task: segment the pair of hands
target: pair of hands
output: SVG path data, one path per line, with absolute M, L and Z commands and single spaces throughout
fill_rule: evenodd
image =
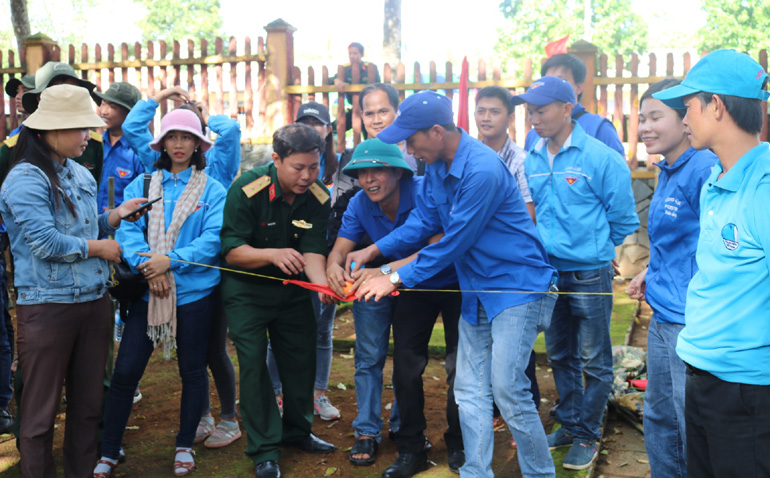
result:
M 139 256 L 150 258 L 137 267 L 147 280 L 150 293 L 158 297 L 163 298 L 168 297 L 170 293 L 170 283 L 167 272 L 169 271 L 171 263 L 170 258 L 166 255 L 149 252 L 151 253 L 138 253 Z
M 193 102 L 193 100 L 189 92 L 178 86 L 163 89 L 151 98 L 160 105 L 162 101 L 169 100 L 176 101 L 184 103 Z M 196 100 L 194 103 L 199 110 L 204 123 L 207 127 L 210 114 L 208 109 L 205 103 Z
M 274 249 L 270 257 L 270 262 L 281 270 L 285 275 L 297 275 L 301 273 L 308 264 L 304 256 L 296 250 L 291 248 L 284 248 L 282 249 Z M 329 305 L 340 302 L 336 298 L 318 291 L 318 297 L 322 304 Z
M 337 263 L 329 262 L 327 266 L 327 281 L 331 289 L 341 297 L 346 297 L 351 293 L 355 293 L 358 300 L 368 300 L 373 299 L 377 301 L 390 294 L 398 288 L 390 282 L 389 276 L 383 275 L 379 269 L 372 269 L 362 268 L 363 265 L 372 261 L 379 255 L 378 249 L 373 245 L 358 251 L 352 251 L 347 255 L 344 268 Z M 345 291 L 348 282 L 353 284 Z M 350 267 L 355 261 L 355 267 Z

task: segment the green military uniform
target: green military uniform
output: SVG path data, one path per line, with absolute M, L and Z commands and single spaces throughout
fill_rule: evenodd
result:
M 311 433 L 317 333 L 310 292 L 295 285 L 283 285 L 278 281 L 224 271 L 222 275 L 222 293 L 231 337 L 236 346 L 240 367 L 240 408 L 248 439 L 246 454 L 257 464 L 267 460 L 279 460 L 281 443 L 288 443 L 306 438 Z M 228 191 L 221 234 L 223 255 L 244 244 L 257 248 L 292 248 L 301 253 L 327 254 L 326 233 L 330 207 L 329 193 L 321 181 L 316 181 L 307 192 L 296 196 L 291 205 L 283 199 L 273 163 L 243 173 Z M 280 417 L 266 363 L 268 333 L 284 389 L 284 417 Z M 306 280 L 305 275 L 288 277 L 277 266 L 269 265 L 248 272 L 283 278 Z
M 87 147 L 82 156 L 72 159 L 86 168 L 91 172 L 98 184 L 101 180 L 101 176 L 103 163 L 103 148 L 102 137 L 98 134 L 92 131 L 89 139 Z M 0 147 L 0 184 L 10 170 L 12 151 L 18 140 L 20 133 L 6 139 Z

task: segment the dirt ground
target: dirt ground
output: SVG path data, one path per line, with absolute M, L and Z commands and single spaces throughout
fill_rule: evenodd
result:
M 156 350 L 141 382 L 142 400 L 135 404 L 124 439 L 124 447 L 128 457 L 127 461 L 116 469 L 116 477 L 156 477 L 172 476 L 174 441 L 178 428 L 178 415 L 181 385 L 175 360 L 164 361 L 160 352 Z M 310 455 L 295 449 L 285 448 L 280 463 L 283 474 L 288 477 L 377 477 L 395 460 L 397 449 L 394 441 L 384 438 L 375 465 L 368 467 L 356 467 L 348 461 L 348 452 L 354 441 L 351 425 L 356 413 L 355 391 L 353 378 L 354 366 L 352 356 L 347 353 L 334 353 L 328 397 L 342 411 L 340 420 L 328 422 L 315 418 L 314 431 L 319 437 L 336 445 L 339 449 L 330 455 Z M 426 433 L 434 446 L 428 457 L 437 465 L 419 476 L 430 477 L 444 477 L 457 476 L 448 471 L 443 434 L 445 430 L 446 378 L 443 361 L 439 359 L 431 359 L 424 375 L 425 410 L 428 427 Z M 215 450 L 195 445 L 197 469 L 193 476 L 206 477 L 254 477 L 254 464 L 244 455 L 246 440 L 245 436 L 226 448 Z M 510 434 L 503 425 L 495 434 L 494 468 L 498 476 L 519 476 L 515 451 L 509 448 Z M 17 465 L 19 458 L 13 435 L 2 435 L 0 439 L 0 471 L 3 477 L 12 478 L 20 476 Z M 538 373 L 544 401 L 540 412 L 547 427 L 552 425 L 546 413 L 555 398 L 555 390 L 547 365 L 540 362 Z M 392 361 L 389 357 L 386 365 L 383 398 L 383 417 L 386 421 L 394 398 L 391 385 Z M 61 466 L 61 446 L 64 428 L 65 409 L 63 405 L 60 413 L 57 417 L 54 446 L 57 464 Z M 337 321 L 336 337 L 352 336 L 352 320 Z M 216 417 L 218 406 L 215 388 L 212 384 L 214 412 Z M 228 349 L 237 367 L 237 356 L 231 343 Z M 382 433 L 387 436 L 387 422 Z M 351 318 L 349 310 L 343 317 Z

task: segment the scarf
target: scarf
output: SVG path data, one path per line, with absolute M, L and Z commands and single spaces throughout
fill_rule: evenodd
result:
M 172 220 L 167 230 L 165 226 L 165 199 L 154 204 L 153 209 L 149 214 L 148 243 L 152 252 L 165 255 L 172 251 L 175 245 L 181 228 L 186 220 L 196 209 L 206 184 L 207 178 L 206 174 L 193 167 L 189 180 L 176 204 L 173 208 Z M 170 284 L 170 293 L 168 297 L 162 298 L 150 293 L 148 312 L 148 327 L 147 334 L 152 341 L 154 348 L 163 341 L 164 358 L 170 359 L 170 350 L 176 347 L 175 339 L 177 322 L 176 310 L 177 298 L 175 279 L 173 271 L 169 270 L 166 274 Z M 149 197 L 160 197 L 163 193 L 163 170 L 158 170 L 152 177 L 149 190 Z

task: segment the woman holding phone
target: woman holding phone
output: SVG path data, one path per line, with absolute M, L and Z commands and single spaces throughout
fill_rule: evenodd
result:
M 190 264 L 199 263 L 215 266 L 219 264 L 220 241 L 219 236 L 226 190 L 218 181 L 210 180 L 203 170 L 207 164 L 204 154 L 213 144 L 203 135 L 199 118 L 190 111 L 177 108 L 162 119 L 161 134 L 150 143 L 151 149 L 160 152 L 149 188 L 149 198 L 162 197 L 145 220 L 119 231 L 117 239 L 125 250 L 125 257 L 134 272 L 143 273 L 148 282 L 148 291 L 142 299 L 133 303 L 126 322 L 105 410 L 102 456 L 94 470 L 93 478 L 108 478 L 116 465 L 121 442 L 131 410 L 134 391 L 156 346 L 162 342 L 165 357 L 169 357 L 171 348 L 176 348 L 182 387 L 179 431 L 177 435 L 173 471 L 178 477 L 191 473 L 195 468 L 192 448 L 201 411 L 204 407 L 207 382 L 206 355 L 212 318 L 216 310 L 215 289 L 221 279 L 218 269 Z M 132 198 L 142 193 L 143 179 L 138 178 L 125 189 L 125 198 Z

